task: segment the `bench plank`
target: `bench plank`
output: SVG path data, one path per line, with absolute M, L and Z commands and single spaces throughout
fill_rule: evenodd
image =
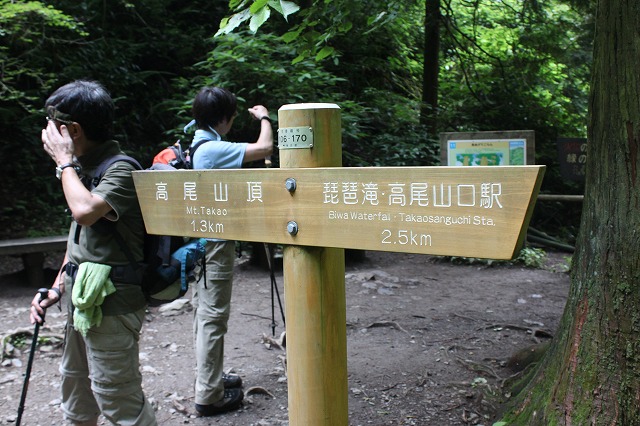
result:
M 30 286 L 37 287 L 50 284 L 51 283 L 44 283 L 44 252 L 53 251 L 62 251 L 66 249 L 68 236 L 64 235 L 58 236 L 38 237 L 30 238 L 10 239 L 0 241 L 0 255 L 21 255 L 24 268 L 26 272 L 28 282 Z
M 10 239 L 0 241 L 0 255 L 9 255 L 33 253 L 62 250 L 66 249 L 66 245 L 68 237 L 67 235 L 61 235 L 59 236 L 38 237 L 30 238 Z

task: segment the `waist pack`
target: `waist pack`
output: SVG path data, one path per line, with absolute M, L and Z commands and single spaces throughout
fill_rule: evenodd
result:
M 142 287 L 151 306 L 153 306 L 172 301 L 182 296 L 188 291 L 189 283 L 197 281 L 196 268 L 200 264 L 204 275 L 206 262 L 204 262 L 206 239 L 190 239 L 173 251 L 168 259 L 163 259 L 162 252 L 157 250 L 146 258 L 147 262 L 142 280 Z M 148 235 L 147 239 L 157 240 L 166 244 L 167 236 Z

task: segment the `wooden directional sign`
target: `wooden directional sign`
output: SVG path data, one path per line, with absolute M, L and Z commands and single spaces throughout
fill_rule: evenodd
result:
M 281 169 L 210 170 L 133 172 L 147 230 L 151 233 L 248 241 L 259 241 L 283 244 L 283 268 L 287 322 L 288 407 L 290 424 L 294 426 L 348 426 L 348 408 L 345 273 L 343 248 L 348 248 L 502 259 L 512 258 L 522 243 L 544 172 L 544 166 L 369 168 L 342 168 L 340 109 L 336 104 L 295 104 L 282 106 L 278 112 L 278 141 Z
M 309 246 L 344 248 L 498 259 L 511 259 L 521 247 L 544 172 L 544 166 L 506 166 L 502 167 L 424 167 L 253 169 L 178 171 L 148 171 L 134 172 L 134 179 L 148 233 Z

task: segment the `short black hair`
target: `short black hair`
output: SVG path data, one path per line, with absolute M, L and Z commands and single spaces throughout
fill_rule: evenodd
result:
M 231 92 L 223 88 L 217 87 L 204 87 L 196 96 L 193 102 L 192 111 L 197 127 L 201 129 L 209 127 L 213 128 L 219 124 L 223 119 L 230 120 L 236 112 L 237 106 L 237 100 L 235 95 Z
M 86 80 L 76 80 L 59 88 L 45 101 L 45 108 L 53 107 L 71 120 L 80 124 L 86 136 L 90 140 L 101 143 L 111 139 L 113 135 L 114 103 L 109 93 L 100 83 Z

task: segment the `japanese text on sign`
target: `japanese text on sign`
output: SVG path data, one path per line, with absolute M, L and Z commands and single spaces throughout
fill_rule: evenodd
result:
M 502 193 L 502 183 L 462 184 L 442 184 L 430 185 L 426 182 L 398 183 L 388 183 L 383 189 L 378 183 L 346 182 L 323 182 L 322 187 L 322 204 L 337 204 L 352 205 L 365 204 L 376 206 L 383 202 L 390 206 L 450 207 L 454 206 L 463 207 L 503 208 L 500 199 Z M 246 182 L 246 202 L 263 202 L 262 187 L 262 182 L 258 181 Z M 229 192 L 228 185 L 222 182 L 217 182 L 207 192 L 212 195 L 216 202 L 229 202 Z M 183 183 L 183 201 L 198 201 L 198 195 L 197 182 L 189 181 Z M 166 182 L 156 182 L 156 201 L 170 201 Z

